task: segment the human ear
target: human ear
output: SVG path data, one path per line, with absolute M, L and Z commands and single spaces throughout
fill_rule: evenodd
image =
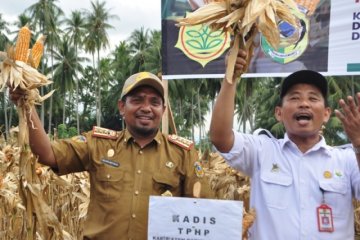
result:
M 121 116 L 124 116 L 125 106 L 125 102 L 121 100 L 118 100 L 118 104 L 116 105 L 118 105 L 118 109 Z
M 276 106 L 275 109 L 274 113 L 275 117 L 276 118 L 278 122 L 282 122 L 282 108 L 280 106 Z

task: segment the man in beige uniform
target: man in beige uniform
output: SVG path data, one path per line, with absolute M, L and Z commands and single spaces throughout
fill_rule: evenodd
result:
M 147 228 L 149 195 L 167 195 L 192 197 L 194 184 L 200 181 L 202 188 L 201 197 L 213 197 L 198 159 L 197 153 L 191 141 L 172 135 L 168 136 L 161 133 L 159 127 L 165 108 L 164 101 L 164 91 L 161 81 L 153 74 L 146 72 L 131 75 L 126 81 L 118 105 L 119 111 L 125 120 L 126 126 L 125 130 L 118 132 L 107 129 L 96 127 L 92 131 L 80 136 L 54 142 L 50 142 L 36 114 L 30 115 L 36 129 L 30 128 L 30 143 L 32 151 L 39 156 L 39 162 L 50 166 L 60 175 L 88 170 L 90 176 L 91 196 L 84 231 L 84 239 L 126 239 L 143 240 L 147 239 Z M 16 102 L 23 93 L 16 91 L 11 93 L 12 100 Z M 34 108 L 33 113 L 37 113 Z

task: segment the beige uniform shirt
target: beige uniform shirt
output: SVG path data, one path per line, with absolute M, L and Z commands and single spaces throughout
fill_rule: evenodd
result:
M 149 195 L 160 195 L 168 190 L 175 196 L 181 196 L 192 197 L 193 186 L 196 181 L 201 181 L 204 193 L 201 197 L 213 196 L 208 187 L 208 180 L 200 176 L 200 171 L 195 171 L 194 163 L 198 160 L 197 153 L 193 145 L 188 149 L 186 144 L 181 147 L 180 141 L 171 142 L 168 137 L 159 132 L 151 143 L 142 148 L 136 143 L 127 130 L 119 132 L 113 132 L 105 136 L 93 136 L 92 131 L 78 137 L 54 142 L 52 146 L 58 165 L 58 174 L 61 175 L 74 172 L 88 171 L 90 176 L 91 196 L 85 225 L 84 234 L 84 239 L 126 239 L 143 240 L 147 239 L 147 228 Z M 114 139 L 105 138 L 115 134 Z

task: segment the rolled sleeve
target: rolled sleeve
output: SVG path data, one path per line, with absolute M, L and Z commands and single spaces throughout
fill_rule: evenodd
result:
M 257 152 L 261 144 L 258 137 L 253 135 L 240 133 L 234 130 L 233 129 L 234 137 L 234 143 L 230 151 L 226 153 L 219 152 L 229 165 L 235 169 L 243 172 L 250 176 L 254 168 L 254 164 L 256 163 L 257 156 Z
M 87 143 L 77 143 L 73 141 L 69 140 L 59 140 L 61 141 L 56 141 L 52 143 L 52 147 L 58 167 L 55 171 L 58 175 L 64 175 L 69 173 L 85 171 L 87 165 L 85 162 L 88 158 Z

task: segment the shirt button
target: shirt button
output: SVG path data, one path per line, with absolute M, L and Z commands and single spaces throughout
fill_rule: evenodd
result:
M 135 191 L 135 195 L 138 195 L 139 193 L 139 191 Z
M 141 170 L 137 170 L 137 174 L 141 174 Z
M 132 216 L 132 218 L 136 218 L 136 214 L 132 214 L 131 218 Z
M 109 179 L 111 178 L 111 175 L 109 174 L 108 173 L 106 177 L 108 178 L 106 179 Z
M 143 151 L 141 150 L 140 149 L 139 154 L 143 154 Z

